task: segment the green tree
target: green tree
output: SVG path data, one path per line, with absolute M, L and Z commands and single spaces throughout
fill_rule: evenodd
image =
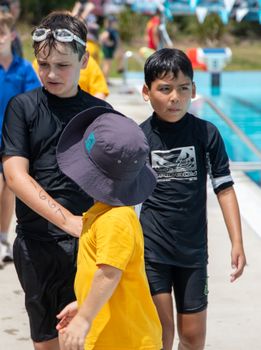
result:
M 21 2 L 22 13 L 21 14 L 21 18 L 29 22 L 29 23 L 36 24 L 45 16 L 49 13 L 54 10 L 63 9 L 70 9 L 72 8 L 75 1 L 71 0 L 62 0 L 64 1 L 52 0 L 45 1 L 39 0 L 20 0 Z
M 126 43 L 130 43 L 133 39 L 138 38 L 143 38 L 145 29 L 146 23 L 148 19 L 146 16 L 133 12 L 130 7 L 126 6 L 124 10 L 119 15 L 119 30 L 120 36 L 122 41 Z
M 205 43 L 209 46 L 215 46 L 219 43 L 223 36 L 225 32 L 225 26 L 218 14 L 214 13 L 211 13 L 206 17 L 204 22 L 202 23 L 198 23 L 197 29 L 195 33 L 200 41 Z

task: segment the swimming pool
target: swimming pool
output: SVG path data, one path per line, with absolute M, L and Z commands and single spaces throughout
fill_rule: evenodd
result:
M 195 81 L 198 94 L 210 97 L 217 107 L 231 119 L 249 138 L 255 145 L 255 146 L 261 150 L 261 72 L 240 72 L 223 72 L 221 76 L 221 81 L 220 94 L 216 96 L 211 95 L 211 81 L 210 74 L 206 72 L 195 72 Z M 197 104 L 196 110 L 192 109 L 194 113 L 201 118 L 212 121 L 219 129 L 224 139 L 229 156 L 232 161 L 260 161 L 256 155 L 251 152 L 248 148 L 222 119 L 205 103 L 201 105 Z M 261 185 L 261 171 L 252 171 L 247 173 L 254 181 Z
M 222 72 L 220 80 L 220 94 L 215 96 L 211 95 L 211 75 L 207 72 L 195 71 L 194 79 L 197 89 L 197 94 L 209 97 L 219 109 L 237 125 L 249 138 L 255 145 L 255 146 L 261 150 L 261 71 L 248 71 Z M 243 162 L 246 161 L 260 162 L 260 160 L 241 140 L 210 106 L 205 103 L 196 103 L 192 105 L 191 111 L 200 118 L 208 120 L 214 123 L 219 129 L 223 137 L 229 157 L 233 161 Z M 143 83 L 143 72 L 128 72 L 127 79 L 129 85 L 137 86 L 138 90 L 141 91 L 141 87 Z M 249 177 L 261 186 L 261 171 L 246 172 Z

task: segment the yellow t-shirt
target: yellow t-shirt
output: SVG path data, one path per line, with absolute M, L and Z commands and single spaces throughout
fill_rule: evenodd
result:
M 79 307 L 83 303 L 90 289 L 91 283 L 99 264 L 106 264 L 117 268 L 123 271 L 122 277 L 112 296 L 99 312 L 93 323 L 85 343 L 85 350 L 161 350 L 161 327 L 157 312 L 151 297 L 144 267 L 144 244 L 142 230 L 138 219 L 133 207 L 112 207 L 102 203 L 98 202 L 83 215 L 83 230 L 80 238 L 75 285 L 75 291 Z
M 93 95 L 97 93 L 104 93 L 106 97 L 107 96 L 109 95 L 109 91 L 107 83 L 103 73 L 100 67 L 92 56 L 89 56 L 89 58 L 88 63 L 86 68 L 81 70 L 80 72 L 79 85 L 81 89 Z
M 109 91 L 107 83 L 105 78 L 101 69 L 95 60 L 92 56 L 89 56 L 89 61 L 88 59 L 87 67 L 83 69 L 81 69 L 80 73 L 79 82 L 78 82 L 81 89 L 85 91 L 94 96 L 98 93 L 102 93 L 106 96 L 110 95 L 109 94 Z M 32 64 L 32 65 L 38 75 L 38 64 L 36 59 L 35 58 Z
M 99 66 L 101 62 L 100 61 L 101 53 L 99 44 L 97 42 L 90 40 L 88 40 L 87 43 L 87 50 L 89 53 L 95 60 L 98 64 Z

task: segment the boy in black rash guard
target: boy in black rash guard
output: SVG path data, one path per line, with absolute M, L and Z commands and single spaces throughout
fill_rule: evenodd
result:
M 141 219 L 145 240 L 145 251 L 146 269 L 152 295 L 160 317 L 163 328 L 163 350 L 172 350 L 174 338 L 174 322 L 171 292 L 173 287 L 177 311 L 177 328 L 179 336 L 179 350 L 203 350 L 206 332 L 207 286 L 207 262 L 208 258 L 207 247 L 206 185 L 207 175 L 209 173 L 225 220 L 232 246 L 231 263 L 234 270 L 231 275 L 232 282 L 242 274 L 246 263 L 242 239 L 239 209 L 229 168 L 229 163 L 223 141 L 216 127 L 209 122 L 199 119 L 187 112 L 192 98 L 195 97 L 195 85 L 193 81 L 193 71 L 190 60 L 182 51 L 175 49 L 162 49 L 150 56 L 145 63 L 145 84 L 143 88 L 144 101 L 150 101 L 154 112 L 141 126 L 148 140 L 150 147 L 150 162 L 159 177 L 154 193 L 142 204 Z
M 56 159 L 56 148 L 59 137 L 67 123 L 77 114 L 87 108 L 98 106 L 111 107 L 107 103 L 84 92 L 77 85 L 80 69 L 86 66 L 88 59 L 85 46 L 87 34 L 87 29 L 84 23 L 67 13 L 55 12 L 47 16 L 33 32 L 34 48 L 39 67 L 39 75 L 44 87 L 14 97 L 8 105 L 3 126 L 3 143 L 2 150 L 4 170 L 7 184 L 16 195 L 17 235 L 14 245 L 14 260 L 19 279 L 25 292 L 25 302 L 30 321 L 31 335 L 36 350 L 59 350 L 56 327 L 57 321 L 56 316 L 67 304 L 75 299 L 73 288 L 77 250 L 77 243 L 82 227 L 81 215 L 93 204 L 92 199 L 71 180 L 60 171 Z

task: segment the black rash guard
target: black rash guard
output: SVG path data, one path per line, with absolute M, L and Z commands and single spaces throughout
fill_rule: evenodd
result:
M 56 146 L 62 131 L 66 125 L 75 115 L 84 110 L 96 106 L 104 106 L 111 107 L 109 104 L 79 89 L 77 95 L 69 98 L 60 98 L 47 92 L 44 88 L 39 88 L 26 93 L 18 95 L 10 101 L 5 114 L 5 118 L 3 128 L 3 141 L 1 154 L 8 156 L 18 156 L 23 157 L 29 160 L 29 173 L 43 188 L 51 197 L 74 214 L 79 216 L 90 207 L 93 203 L 92 199 L 86 194 L 70 179 L 61 172 L 56 161 Z M 69 235 L 36 213 L 21 201 L 17 198 L 16 203 L 17 226 L 16 230 L 18 234 L 25 235 L 37 240 L 51 240 L 55 238 L 61 239 Z
M 207 192 L 206 185 L 208 172 L 210 176 L 215 193 L 234 184 L 230 174 L 228 158 L 222 138 L 216 127 L 211 123 L 200 119 L 188 113 L 178 122 L 172 123 L 161 120 L 154 114 L 141 125 L 150 146 L 150 163 L 158 176 L 157 185 L 152 195 L 143 203 L 140 218 L 144 233 L 145 245 L 145 258 L 150 261 L 184 267 L 198 267 L 206 265 L 208 260 L 207 245 L 207 219 L 206 208 Z

